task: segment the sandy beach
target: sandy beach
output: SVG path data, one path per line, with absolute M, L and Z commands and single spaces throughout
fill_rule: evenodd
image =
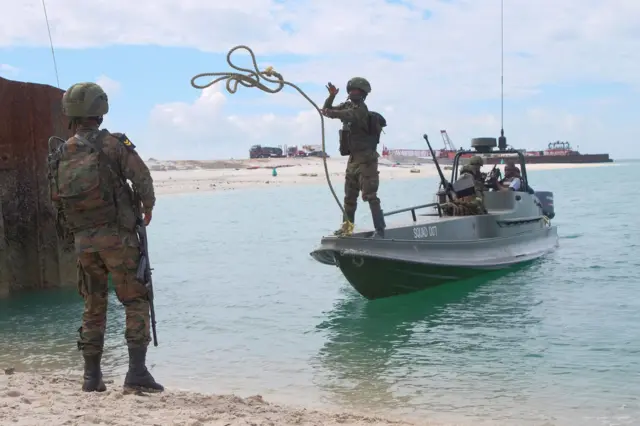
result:
M 157 195 L 210 191 L 222 191 L 248 188 L 308 184 L 326 184 L 326 178 L 322 158 L 307 157 L 307 158 L 258 159 L 251 160 L 167 161 L 147 160 L 147 164 L 151 170 Z M 386 181 L 400 179 L 415 179 L 438 176 L 436 168 L 432 163 L 417 165 L 406 164 L 398 165 L 381 157 L 379 168 L 381 180 Z M 346 163 L 346 157 L 327 158 L 327 167 L 332 182 L 335 188 L 342 188 Z M 595 164 L 535 164 L 527 165 L 527 171 L 616 166 L 616 163 L 597 163 Z M 443 165 L 446 177 L 450 169 Z M 494 166 L 485 166 L 482 170 L 487 171 Z M 274 168 L 278 176 L 272 175 Z M 503 170 L 505 166 L 497 166 Z
M 51 425 L 92 425 L 105 424 L 117 426 L 140 425 L 230 426 L 249 425 L 281 426 L 296 425 L 355 425 L 381 426 L 386 425 L 408 426 L 419 424 L 398 420 L 389 420 L 341 412 L 318 411 L 277 405 L 266 402 L 258 395 L 243 398 L 233 395 L 207 395 L 189 392 L 168 390 L 161 394 L 136 394 L 124 393 L 120 384 L 106 380 L 108 389 L 103 393 L 85 393 L 81 391 L 80 377 L 70 377 L 60 374 L 41 375 L 29 373 L 4 374 L 0 373 L 0 424 L 22 426 Z M 430 425 L 434 423 L 420 421 L 419 425 Z

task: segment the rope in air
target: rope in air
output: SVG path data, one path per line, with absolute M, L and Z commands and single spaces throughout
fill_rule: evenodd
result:
M 273 94 L 281 91 L 285 85 L 296 89 L 315 109 L 321 118 L 322 150 L 326 154 L 325 139 L 325 127 L 324 118 L 318 105 L 296 85 L 283 79 L 283 76 L 274 70 L 273 67 L 267 67 L 264 71 L 260 71 L 253 51 L 248 47 L 244 45 L 238 45 L 230 50 L 227 55 L 227 62 L 230 67 L 240 72 L 246 72 L 246 75 L 236 72 L 220 72 L 202 73 L 195 76 L 191 79 L 191 86 L 197 89 L 206 89 L 221 81 L 226 80 L 226 89 L 228 93 L 232 94 L 236 93 L 239 84 L 245 87 L 256 87 L 264 92 Z M 247 51 L 251 57 L 253 65 L 253 70 L 236 66 L 231 59 L 232 54 L 238 49 L 243 49 Z M 327 182 L 330 190 L 344 217 L 345 213 L 344 208 L 335 192 L 330 179 L 326 157 L 324 154 L 322 158 Z M 215 79 L 206 84 L 202 85 L 196 84 L 195 81 L 204 77 L 215 77 Z M 271 88 L 265 85 L 261 82 L 261 78 L 267 82 L 277 84 L 277 88 Z

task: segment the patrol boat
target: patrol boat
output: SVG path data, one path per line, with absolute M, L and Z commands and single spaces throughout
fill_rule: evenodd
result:
M 358 232 L 347 236 L 329 236 L 322 238 L 320 246 L 310 254 L 317 262 L 338 267 L 349 282 L 361 295 L 370 300 L 421 291 L 431 287 L 477 276 L 490 270 L 504 269 L 531 261 L 555 250 L 558 246 L 557 227 L 550 223 L 554 216 L 553 193 L 548 191 L 533 191 L 529 185 L 524 155 L 520 152 L 506 147 L 506 138 L 500 137 L 500 149 L 494 150 L 497 145 L 497 138 L 474 138 L 471 144 L 474 151 L 458 151 L 453 160 L 450 183 L 446 181 L 439 164 L 435 161 L 441 180 L 440 189 L 436 195 L 439 202 L 413 206 L 385 213 L 384 217 L 405 213 L 412 216 L 406 223 L 386 228 L 384 237 L 375 236 L 373 231 Z M 472 216 L 444 216 L 440 206 L 452 192 L 459 196 L 467 195 L 473 186 L 473 180 L 457 179 L 461 157 L 466 154 L 489 156 L 496 154 L 513 154 L 519 159 L 522 183 L 520 191 L 484 191 L 484 202 L 487 214 Z M 490 174 L 495 175 L 500 170 L 495 167 Z M 427 135 L 423 136 L 432 151 Z

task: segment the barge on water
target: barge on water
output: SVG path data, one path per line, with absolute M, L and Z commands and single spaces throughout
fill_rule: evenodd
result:
M 538 151 L 517 150 L 510 147 L 507 153 L 483 157 L 486 165 L 500 164 L 509 159 L 514 159 L 517 163 L 519 153 L 525 156 L 527 164 L 566 164 L 609 163 L 613 162 L 608 153 L 594 154 L 581 154 L 578 150 L 573 150 L 569 142 L 563 141 L 550 142 L 546 150 Z M 433 159 L 423 150 L 391 150 L 385 149 L 382 155 L 393 161 L 402 158 L 406 163 L 408 159 L 412 158 L 417 162 L 429 162 Z M 447 135 L 445 130 L 441 130 L 445 144 L 445 148 L 436 152 L 437 162 L 442 165 L 449 165 L 453 164 L 453 160 L 461 150 L 456 150 L 451 143 Z M 470 158 L 472 154 L 460 154 L 460 160 L 461 164 L 466 164 L 466 160 Z
M 563 141 L 556 141 L 549 144 L 547 149 L 543 151 L 525 151 L 524 154 L 528 164 L 559 163 L 606 163 L 613 162 L 608 153 L 596 154 L 581 154 L 578 150 L 573 150 L 569 142 Z M 492 161 L 500 161 L 497 158 Z M 487 163 L 491 165 L 496 163 Z

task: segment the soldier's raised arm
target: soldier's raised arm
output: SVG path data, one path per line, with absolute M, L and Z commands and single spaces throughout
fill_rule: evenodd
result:
M 352 123 L 356 122 L 367 123 L 368 117 L 368 111 L 365 107 L 359 106 L 355 108 L 338 109 L 334 108 L 324 110 L 324 115 L 330 118 L 336 118 L 346 122 Z
M 327 87 L 329 94 L 323 105 L 322 109 L 325 110 L 327 109 L 340 110 L 347 108 L 348 102 L 343 102 L 337 105 L 338 106 L 333 106 L 333 101 L 334 103 L 335 98 L 339 91 L 339 89 L 334 86 L 330 81 L 326 87 Z
M 333 108 L 333 103 L 335 99 L 336 95 L 337 94 L 329 94 L 329 95 L 326 99 L 322 108 L 323 109 L 328 109 Z
M 360 122 L 362 126 L 368 128 L 368 110 L 364 104 L 365 97 L 371 92 L 371 85 L 367 80 L 361 77 L 353 77 L 347 84 L 347 91 L 349 95 L 349 103 L 356 107 L 347 107 L 344 103 L 342 108 L 323 108 L 323 114 L 327 117 L 340 119 L 341 121 L 349 123 Z M 337 90 L 333 85 L 327 86 L 331 96 L 337 94 Z

